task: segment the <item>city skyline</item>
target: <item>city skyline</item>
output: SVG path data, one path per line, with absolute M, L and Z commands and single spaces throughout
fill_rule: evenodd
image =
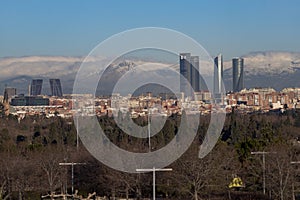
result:
M 181 77 L 180 78 L 180 91 L 186 95 L 184 96 L 195 98 L 197 92 L 204 91 L 200 84 L 201 74 L 200 76 L 199 56 L 191 56 L 191 53 L 179 53 L 179 68 Z M 222 54 L 220 54 L 214 58 L 213 89 L 211 92 L 214 96 L 214 98 L 221 99 L 225 92 L 223 76 L 223 58 Z M 228 90 L 227 92 L 239 92 L 246 88 L 244 81 L 244 59 L 241 57 L 233 57 L 232 60 L 232 91 Z
M 5 86 L 19 88 L 17 93 L 24 94 L 28 94 L 28 86 L 32 79 L 40 78 L 43 79 L 45 84 L 42 89 L 44 94 L 50 94 L 51 90 L 49 82 L 49 78 L 60 78 L 62 85 L 63 92 L 69 95 L 72 91 L 73 78 L 78 69 L 81 59 L 77 57 L 42 57 L 35 56 L 31 57 L 13 58 L 8 58 L 0 60 L 0 68 L 2 68 L 2 72 L 0 75 L 0 88 L 3 92 Z M 250 54 L 244 57 L 245 61 L 245 76 L 244 80 L 246 88 L 265 87 L 272 87 L 278 90 L 289 87 L 299 87 L 300 85 L 298 73 L 300 53 L 274 52 L 259 52 L 254 54 Z M 227 61 L 223 59 L 223 68 L 225 91 L 232 91 L 232 60 Z M 178 54 L 174 59 L 174 69 L 178 70 Z M 125 62 L 120 64 L 127 69 L 130 62 Z M 148 59 L 144 63 L 151 63 Z M 50 76 L 47 74 L 55 74 L 55 76 Z M 132 63 L 139 64 L 133 60 Z M 200 69 L 203 70 L 205 66 Z M 68 75 L 66 76 L 65 71 Z
M 212 55 L 216 55 L 220 52 L 223 52 L 225 60 L 238 56 L 242 56 L 250 52 L 261 51 L 279 51 L 300 52 L 300 42 L 297 38 L 300 33 L 300 29 L 297 25 L 300 14 L 298 10 L 300 2 L 293 0 L 287 2 L 283 1 L 256 0 L 247 2 L 234 0 L 230 3 L 214 1 L 189 2 L 189 11 L 178 17 L 183 5 L 181 2 L 135 2 L 128 6 L 126 2 L 100 2 L 92 1 L 88 3 L 83 3 L 79 1 L 66 2 L 54 1 L 44 2 L 30 1 L 26 2 L 18 1 L 6 1 L 1 3 L 0 10 L 0 25 L 1 29 L 0 38 L 0 57 L 15 57 L 37 55 L 85 56 L 99 43 L 112 35 L 130 29 L 140 27 L 163 27 L 173 29 L 184 33 L 193 38 L 202 45 Z M 114 8 L 114 12 L 109 12 L 110 8 Z
M 273 200 L 296 199 L 300 197 L 300 179 L 295 164 L 300 164 L 300 52 L 299 0 L 261 0 L 243 1 L 239 0 L 223 1 L 213 0 L 161 1 L 157 0 L 147 1 L 83 1 L 77 0 L 69 1 L 5 0 L 0 3 L 0 161 L 0 199 L 76 199 L 80 200 L 99 199 L 158 199 L 162 200 L 201 199 L 229 200 L 234 199 L 248 199 Z

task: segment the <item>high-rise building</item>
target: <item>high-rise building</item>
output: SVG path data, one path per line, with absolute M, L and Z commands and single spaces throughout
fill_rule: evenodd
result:
M 41 95 L 43 80 L 41 79 L 33 79 L 30 86 L 30 95 L 32 96 L 36 96 Z
M 179 55 L 180 69 L 180 73 L 181 77 L 180 78 L 180 92 L 182 92 L 186 95 L 184 96 L 191 96 L 191 90 L 189 86 L 189 84 L 191 84 L 191 64 L 190 60 L 191 58 L 191 54 L 189 53 L 182 53 Z
M 59 97 L 63 96 L 61 84 L 60 79 L 49 79 L 51 92 L 51 96 L 55 96 Z
M 5 87 L 4 94 L 3 102 L 5 103 L 9 103 L 12 97 L 16 95 L 17 94 L 16 89 L 16 88 L 7 87 L 6 89 Z
M 234 58 L 232 59 L 232 63 L 233 81 L 233 92 L 238 92 L 244 89 L 244 62 L 243 58 Z
M 30 96 L 18 95 L 20 96 L 16 96 L 11 99 L 11 105 L 14 106 L 48 106 L 49 104 L 49 98 L 45 98 L 37 96 Z
M 223 90 L 223 61 L 222 54 L 219 54 L 216 58 L 215 56 L 214 63 L 214 94 L 216 95 L 221 94 Z
M 194 90 L 194 92 L 199 92 L 200 90 L 200 81 L 199 64 L 199 56 L 192 56 L 190 57 L 191 65 L 191 83 L 192 87 Z
M 183 92 L 185 96 L 189 97 L 193 97 L 192 90 L 193 88 L 194 92 L 199 92 L 200 90 L 200 82 L 199 63 L 199 56 L 193 56 L 192 57 L 190 53 L 182 53 L 179 55 L 180 67 L 180 75 L 181 73 L 180 82 L 180 92 Z

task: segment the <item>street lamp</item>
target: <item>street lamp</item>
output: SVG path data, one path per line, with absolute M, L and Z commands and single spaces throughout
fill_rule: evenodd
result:
M 154 167 L 151 169 L 136 169 L 137 172 L 153 172 L 153 200 L 155 200 L 156 193 L 155 184 L 155 178 L 156 180 L 155 172 L 158 171 L 172 171 L 172 168 L 168 168 L 158 169 Z
M 151 132 L 150 128 L 151 124 L 150 126 L 150 113 L 149 102 L 148 104 L 148 138 L 149 152 L 151 152 L 151 133 L 150 130 Z
M 70 163 L 66 163 L 67 162 L 63 163 L 59 163 L 60 166 L 71 166 L 71 175 L 72 183 L 72 187 L 71 192 L 72 190 L 72 196 L 74 193 L 74 165 L 86 165 L 86 163 L 72 163 L 74 162 Z
M 258 151 L 256 152 L 251 152 L 251 155 L 262 155 L 263 157 L 263 192 L 264 196 L 266 192 L 266 187 L 265 172 L 265 154 L 276 153 L 274 152 L 268 152 L 262 151 Z
M 76 119 L 76 147 L 78 152 L 79 146 L 79 135 L 78 132 L 79 134 L 78 125 L 78 120 L 79 116 L 77 114 Z

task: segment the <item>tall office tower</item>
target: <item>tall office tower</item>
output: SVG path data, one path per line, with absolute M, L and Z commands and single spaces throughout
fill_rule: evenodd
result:
M 59 97 L 63 96 L 62 91 L 62 89 L 60 79 L 49 79 L 51 91 L 51 96 L 55 96 Z
M 215 56 L 214 63 L 214 94 L 216 95 L 221 94 L 223 89 L 222 86 L 223 88 L 222 80 L 223 82 L 223 61 L 222 54 L 219 54 L 216 58 Z
M 4 93 L 4 97 L 3 102 L 5 103 L 9 103 L 12 97 L 16 95 L 16 88 L 12 88 L 8 87 L 6 89 L 5 87 Z
M 199 92 L 200 90 L 200 81 L 199 64 L 199 56 L 192 56 L 190 57 L 191 65 L 191 83 L 192 87 L 194 90 L 194 92 Z
M 232 63 L 233 81 L 233 92 L 237 92 L 241 91 L 244 87 L 244 62 L 243 58 L 234 58 L 232 59 Z
M 32 96 L 36 96 L 41 95 L 43 80 L 41 79 L 33 79 L 30 86 L 30 95 Z
M 191 96 L 191 90 L 188 84 L 190 83 L 191 84 L 191 64 L 190 60 L 191 58 L 191 54 L 189 53 L 182 53 L 179 55 L 180 69 L 180 76 L 181 74 L 180 81 L 180 92 L 183 92 L 185 96 Z

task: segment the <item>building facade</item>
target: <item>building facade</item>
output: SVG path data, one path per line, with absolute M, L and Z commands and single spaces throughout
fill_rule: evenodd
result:
M 34 96 L 26 96 L 20 95 L 13 98 L 12 97 L 11 104 L 13 106 L 48 106 L 49 104 L 49 98 L 46 98 Z

